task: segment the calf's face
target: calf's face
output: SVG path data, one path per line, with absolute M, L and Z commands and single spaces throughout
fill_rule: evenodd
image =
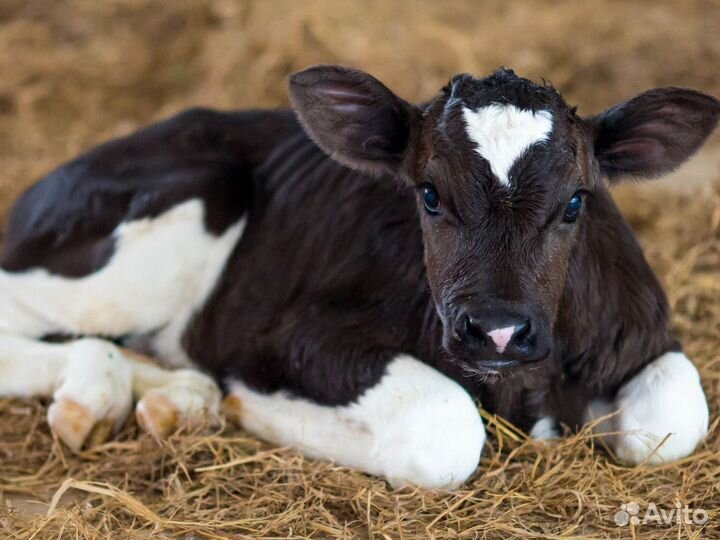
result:
M 425 246 L 427 273 L 436 307 L 443 324 L 444 347 L 454 359 L 474 371 L 492 371 L 540 362 L 552 352 L 554 322 L 564 287 L 571 251 L 593 249 L 583 243 L 582 228 L 592 227 L 593 193 L 606 188 L 603 177 L 613 180 L 620 176 L 653 177 L 672 170 L 696 151 L 716 125 L 720 111 L 719 101 L 698 92 L 673 88 L 651 90 L 592 118 L 580 118 L 552 87 L 537 85 L 503 69 L 483 79 L 459 74 L 430 102 L 421 108 L 405 102 L 369 74 L 336 66 L 315 66 L 290 77 L 290 98 L 307 132 L 330 156 L 347 165 L 377 175 L 390 175 L 415 188 Z

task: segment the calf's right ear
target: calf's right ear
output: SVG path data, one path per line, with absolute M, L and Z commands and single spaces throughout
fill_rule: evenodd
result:
M 306 132 L 332 158 L 350 167 L 377 175 L 385 173 L 402 176 L 406 174 L 413 147 L 421 121 L 421 110 L 397 96 L 377 79 L 361 71 L 338 66 L 320 65 L 290 75 L 289 90 L 290 100 Z

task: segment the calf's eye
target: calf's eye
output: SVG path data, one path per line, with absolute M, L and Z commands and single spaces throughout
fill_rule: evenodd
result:
M 569 202 L 565 209 L 563 217 L 563 221 L 567 223 L 571 223 L 576 221 L 578 217 L 583 203 L 583 199 L 581 193 L 575 193 Z
M 423 203 L 426 210 L 429 214 L 435 215 L 439 213 L 440 207 L 440 200 L 439 196 L 435 187 L 430 184 L 424 184 L 422 188 L 422 193 Z

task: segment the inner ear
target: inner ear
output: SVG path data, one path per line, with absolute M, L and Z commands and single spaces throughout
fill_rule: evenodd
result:
M 377 79 L 361 71 L 337 66 L 316 66 L 291 75 L 289 88 L 291 101 L 306 132 L 331 157 L 351 167 L 378 174 L 383 173 L 402 174 L 416 133 L 420 126 L 421 116 L 419 109 L 398 97 Z
M 611 180 L 624 175 L 646 178 L 658 176 L 674 170 L 697 151 L 716 126 L 720 115 L 720 102 L 711 96 L 691 90 L 676 88 L 662 88 L 646 92 L 597 116 L 589 119 L 595 130 L 595 155 L 603 171 Z

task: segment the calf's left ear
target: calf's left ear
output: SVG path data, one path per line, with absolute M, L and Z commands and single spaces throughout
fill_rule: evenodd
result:
M 594 152 L 603 172 L 612 180 L 625 175 L 641 178 L 652 178 L 672 171 L 696 152 L 715 128 L 720 117 L 720 101 L 708 95 L 696 91 L 677 88 L 661 88 L 645 92 L 596 116 L 588 119 L 595 130 Z
M 289 90 L 291 102 L 306 132 L 331 157 L 348 166 L 374 174 L 389 173 L 395 175 L 403 175 L 421 119 L 421 111 L 396 95 L 378 80 L 362 71 L 335 65 L 318 65 L 290 75 Z

